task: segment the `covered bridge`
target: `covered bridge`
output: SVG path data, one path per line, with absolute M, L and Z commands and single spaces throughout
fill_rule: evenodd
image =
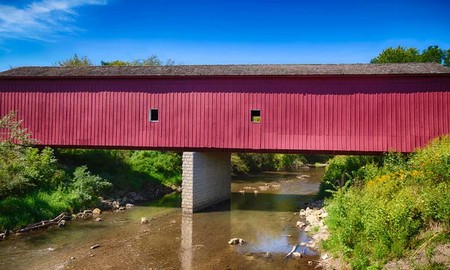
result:
M 380 153 L 392 150 L 410 152 L 437 136 L 450 133 L 450 69 L 437 64 L 410 64 L 297 65 L 218 65 L 139 67 L 135 66 L 113 67 L 20 67 L 0 73 L 0 116 L 14 110 L 40 144 L 54 147 L 144 149 L 152 149 L 184 151 L 183 190 L 183 205 L 191 196 L 191 209 L 198 209 L 229 196 L 229 152 L 247 151 L 258 152 L 360 153 Z M 216 182 L 207 187 L 204 180 L 193 180 L 213 175 Z M 189 193 L 189 180 L 192 193 L 213 194 L 200 199 Z M 197 163 L 206 168 L 200 174 Z

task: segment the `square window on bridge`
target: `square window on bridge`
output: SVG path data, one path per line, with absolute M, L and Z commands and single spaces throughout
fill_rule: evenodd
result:
M 260 123 L 261 121 L 261 115 L 260 110 L 254 109 L 255 110 L 251 110 L 251 122 L 254 123 Z
M 152 108 L 151 110 L 150 108 L 149 117 L 149 121 L 152 122 L 158 122 L 159 118 L 158 109 L 156 108 Z

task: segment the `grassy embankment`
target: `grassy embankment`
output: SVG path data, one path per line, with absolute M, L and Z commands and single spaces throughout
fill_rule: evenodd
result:
M 0 230 L 15 229 L 42 220 L 51 218 L 62 212 L 75 212 L 96 206 L 99 202 L 99 196 L 113 194 L 115 190 L 130 191 L 138 191 L 146 184 L 158 185 L 163 184 L 169 186 L 181 184 L 181 158 L 179 154 L 150 151 L 63 150 L 54 150 L 49 148 L 39 149 L 32 146 L 34 142 L 29 132 L 21 127 L 21 121 L 17 120 L 16 115 L 13 111 L 0 119 Z
M 381 269 L 388 261 L 403 257 L 413 257 L 420 252 L 425 252 L 429 263 L 422 265 L 416 265 L 417 269 L 445 269 L 446 265 L 431 261 L 436 245 L 450 242 L 450 137 L 446 136 L 434 140 L 427 146 L 407 156 L 391 153 L 385 156 L 383 161 L 370 157 L 335 157 L 330 163 L 326 173 L 322 191 L 334 185 L 340 186 L 325 203 L 328 214 L 326 221 L 331 235 L 329 239 L 323 243 L 323 248 L 331 253 L 344 259 L 352 269 Z M 341 179 L 334 182 L 330 179 Z

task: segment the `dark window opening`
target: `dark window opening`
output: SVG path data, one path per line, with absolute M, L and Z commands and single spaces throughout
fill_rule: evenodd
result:
M 157 108 L 153 108 L 151 109 L 150 110 L 149 117 L 149 121 L 152 122 L 158 122 L 159 119 L 158 110 Z
M 254 123 L 260 123 L 261 121 L 261 117 L 260 110 L 251 110 L 251 122 Z

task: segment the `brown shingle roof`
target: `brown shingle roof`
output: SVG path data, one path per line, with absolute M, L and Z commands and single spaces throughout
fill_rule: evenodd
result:
M 74 67 L 22 67 L 16 68 L 0 73 L 0 78 L 23 77 L 129 77 L 149 77 L 172 76 L 281 76 L 342 75 L 388 75 L 403 74 L 407 75 L 422 74 L 450 74 L 450 68 L 434 63 L 409 63 L 405 64 L 311 64 L 299 65 L 295 64 L 265 65 L 186 65 L 164 66 L 96 66 Z

